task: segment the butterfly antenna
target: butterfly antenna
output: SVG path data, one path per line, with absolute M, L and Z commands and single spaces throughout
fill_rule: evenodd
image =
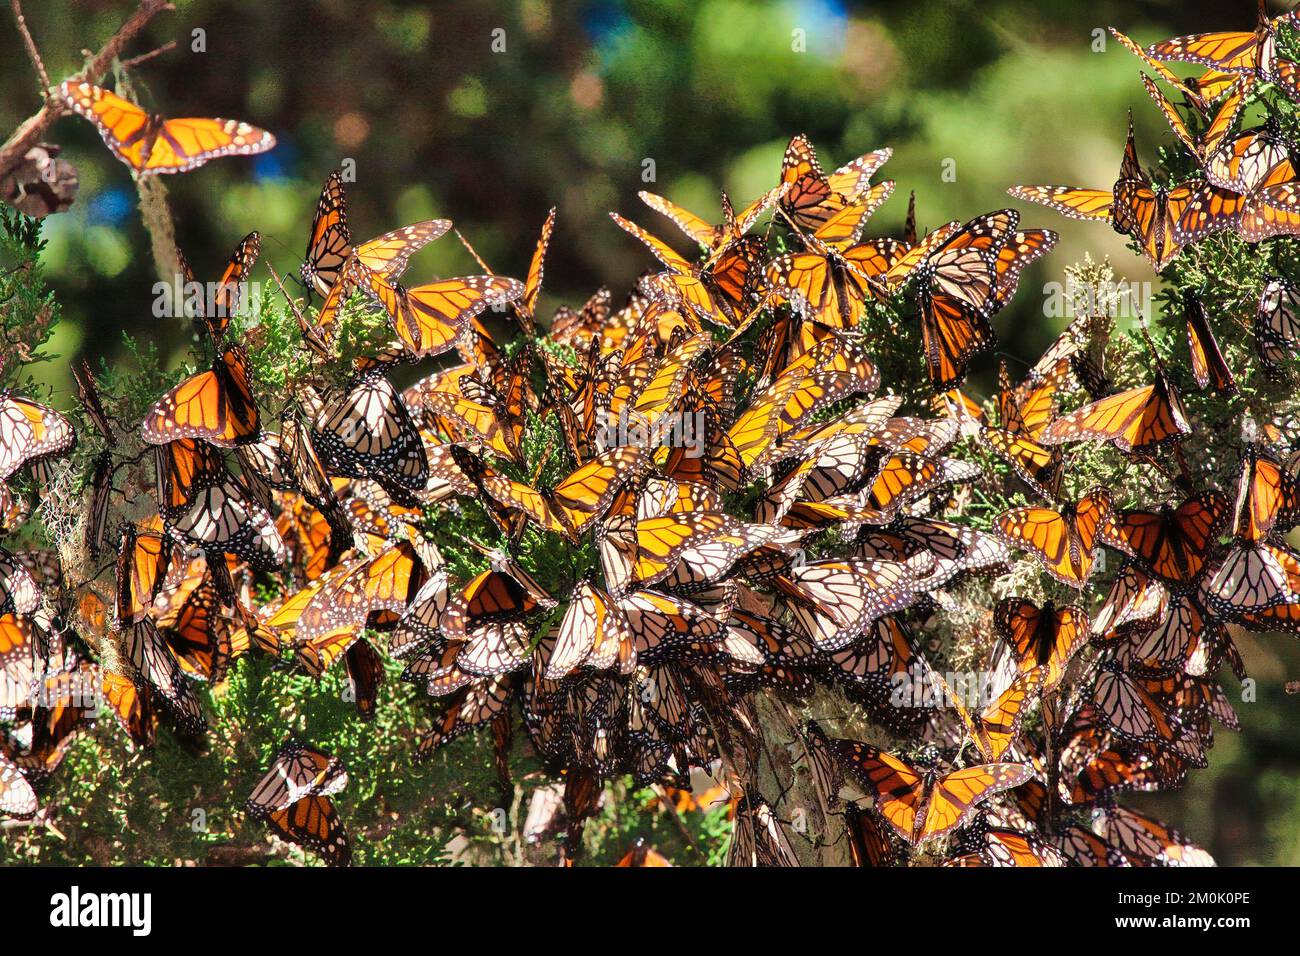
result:
M 1158 373 L 1163 377 L 1166 373 L 1166 369 L 1164 363 L 1157 350 L 1149 330 L 1147 318 L 1144 314 L 1139 313 L 1139 329 L 1154 362 Z
M 474 248 L 458 229 L 453 228 L 453 232 L 464 247 L 474 259 L 480 268 L 488 275 L 495 276 L 493 270 L 487 265 Z

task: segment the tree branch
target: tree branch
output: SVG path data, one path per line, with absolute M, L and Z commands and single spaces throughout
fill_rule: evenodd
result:
M 172 40 L 153 50 L 125 60 L 120 61 L 120 67 L 124 70 L 132 70 L 147 61 L 168 52 L 177 46 L 176 40 Z
M 140 0 L 137 9 L 81 71 L 69 79 L 79 82 L 84 81 L 97 82 L 128 43 L 161 11 L 175 9 L 168 0 Z M 23 122 L 0 149 L 0 180 L 8 175 L 23 159 L 28 150 L 39 141 L 50 125 L 67 111 L 67 107 L 53 96 L 46 76 L 41 81 L 46 84 L 46 101 L 41 110 Z M 26 29 L 22 26 L 25 42 L 31 40 Z M 35 49 L 34 44 L 29 49 L 30 56 Z
M 49 96 L 50 81 L 44 64 L 34 40 L 27 26 L 21 6 L 20 0 L 11 0 L 11 6 L 28 55 L 31 60 L 41 82 L 41 87 L 45 96 Z

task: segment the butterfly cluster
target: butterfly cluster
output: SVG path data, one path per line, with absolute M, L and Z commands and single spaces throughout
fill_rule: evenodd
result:
M 389 677 L 414 685 L 429 709 L 409 735 L 411 760 L 430 759 L 463 734 L 489 735 L 503 788 L 522 750 L 560 781 L 561 860 L 572 863 L 611 779 L 687 792 L 702 772 L 728 796 L 733 865 L 796 865 L 834 847 L 858 865 L 1199 865 L 1213 860 L 1178 831 L 1118 803 L 1123 792 L 1175 788 L 1207 761 L 1216 725 L 1238 726 L 1218 673 L 1245 674 L 1233 630 L 1300 631 L 1300 558 L 1286 537 L 1300 521 L 1295 452 L 1276 428 L 1261 425 L 1242 446 L 1227 490 L 1186 463 L 1204 425 L 1183 403 L 1188 378 L 1163 349 L 1125 353 L 1132 368 L 1107 367 L 1109 327 L 1083 313 L 1018 380 L 1003 362 L 996 394 L 981 402 L 964 389 L 969 367 L 996 344 L 993 319 L 1014 297 L 1023 271 L 1057 241 L 1009 208 L 919 232 L 913 206 L 901 237 L 864 235 L 895 183 L 875 180 L 891 151 L 875 150 L 827 174 L 804 136 L 793 137 L 770 190 L 739 212 L 724 193 L 718 225 L 650 192 L 639 198 L 681 231 L 688 253 L 617 213 L 612 218 L 659 261 L 620 298 L 602 288 L 580 306 L 542 310 L 543 271 L 558 225 L 551 210 L 522 281 L 495 273 L 461 235 L 481 274 L 406 283 L 412 256 L 455 230 L 448 219 L 420 221 L 358 243 L 351 232 L 343 176 L 330 174 L 318 198 L 300 274 L 314 304 L 283 295 L 296 327 L 292 374 L 269 388 L 259 328 L 237 319 L 246 279 L 262 265 L 258 232 L 241 240 L 195 320 L 199 369 L 138 410 L 77 367 L 79 409 L 65 413 L 10 393 L 0 395 L 0 519 L 17 536 L 71 480 L 83 488 L 75 534 L 56 535 L 57 550 L 0 550 L 1 813 L 31 819 L 72 738 L 95 720 L 94 696 L 136 747 L 151 748 L 162 729 L 191 741 L 212 734 L 210 693 L 252 654 L 314 679 L 341 672 L 358 720 L 371 720 L 390 699 Z M 1289 235 L 1290 150 L 1275 123 L 1234 136 L 1240 107 L 1263 86 L 1297 89 L 1273 38 L 1290 16 L 1245 33 L 1182 38 L 1144 50 L 1115 34 L 1201 112 L 1188 119 L 1147 81 L 1205 178 L 1157 188 L 1138 165 L 1131 133 L 1115 188 L 1017 187 L 1012 195 L 1116 226 L 1160 269 L 1188 245 L 1231 228 L 1247 243 Z M 241 808 L 332 866 L 350 863 L 353 850 L 335 802 L 349 775 L 301 719 Z M 105 90 L 66 86 L 60 91 L 139 175 L 185 170 L 201 159 L 266 148 L 268 133 L 214 119 L 230 144 L 186 146 L 187 121 L 136 115 Z M 1299 334 L 1295 285 L 1279 275 L 1262 287 L 1254 328 L 1263 372 L 1284 377 Z M 1241 391 L 1213 335 L 1220 317 L 1193 295 L 1184 304 L 1191 381 L 1212 396 Z M 1091 452 L 1144 477 L 1103 485 L 1081 460 Z M 799 754 L 780 793 L 764 786 L 780 744 Z M 811 837 L 786 820 L 796 790 L 816 803 Z M 1202 62 L 1211 71 L 1195 82 L 1176 80 L 1164 60 Z M 663 855 L 640 844 L 619 865 L 666 865 Z M 982 676 L 977 696 L 954 684 L 958 663 Z M 375 347 L 355 348 L 358 323 L 381 331 Z

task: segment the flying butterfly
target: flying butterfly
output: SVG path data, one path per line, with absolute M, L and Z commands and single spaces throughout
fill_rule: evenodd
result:
M 252 155 L 264 152 L 275 146 L 277 140 L 271 133 L 240 121 L 216 118 L 188 118 L 168 119 L 148 112 L 116 94 L 89 83 L 68 80 L 59 85 L 59 97 L 66 106 L 92 122 L 111 151 L 138 176 L 187 172 L 213 159 L 230 155 Z

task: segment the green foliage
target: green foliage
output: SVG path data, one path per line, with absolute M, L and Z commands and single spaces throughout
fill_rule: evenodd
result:
M 41 257 L 47 243 L 41 238 L 41 223 L 0 203 L 0 386 L 18 385 L 23 366 L 55 358 L 42 350 L 61 317 L 59 306 L 47 283 Z M 33 388 L 28 383 L 23 390 L 31 395 Z

